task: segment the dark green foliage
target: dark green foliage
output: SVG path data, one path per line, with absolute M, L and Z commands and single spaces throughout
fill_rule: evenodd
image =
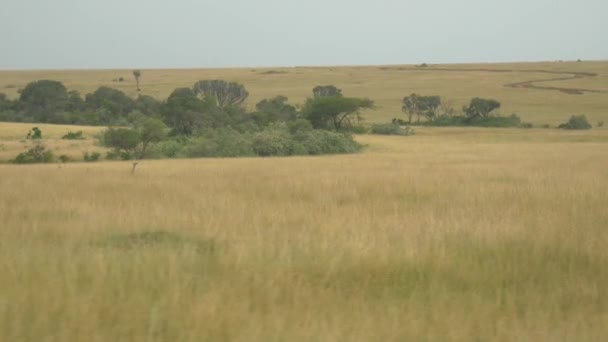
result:
M 88 109 L 98 112 L 99 116 L 99 123 L 107 125 L 112 124 L 116 124 L 118 119 L 126 117 L 135 107 L 135 101 L 119 90 L 103 86 L 94 91 L 96 92 L 86 95 L 86 105 Z
M 139 158 L 143 158 L 146 154 L 146 152 L 150 144 L 157 143 L 161 141 L 166 137 L 168 128 L 161 120 L 155 118 L 151 118 L 145 117 L 138 121 L 134 124 L 136 130 L 139 134 L 141 145 L 139 153 Z
M 269 99 L 265 99 L 256 104 L 256 109 L 257 111 L 251 114 L 253 120 L 258 126 L 263 127 L 267 126 L 272 123 L 294 120 L 297 115 L 297 111 L 295 107 L 286 103 L 289 98 L 282 96 L 276 96 L 275 98 Z
M 67 107 L 69 96 L 66 88 L 61 82 L 49 80 L 42 80 L 28 83 L 25 88 L 21 91 L 19 102 L 21 109 L 27 113 L 35 122 L 49 122 L 49 119 L 54 113 L 64 111 Z
M 491 112 L 497 109 L 501 106 L 500 102 L 492 99 L 485 99 L 476 97 L 472 99 L 469 105 L 464 107 L 463 111 L 469 119 L 475 119 L 479 117 L 483 117 L 484 118 L 489 117 Z
M 311 122 L 315 129 L 333 129 L 338 131 L 345 127 L 352 126 L 359 118 L 359 110 L 373 107 L 373 101 L 368 99 L 351 97 L 334 96 L 332 97 L 325 97 L 309 98 L 302 111 L 302 115 Z
M 67 140 L 80 140 L 84 139 L 82 131 L 78 131 L 76 132 L 69 132 L 63 136 L 62 135 L 62 139 Z
M 243 85 L 235 82 L 229 82 L 221 80 L 203 80 L 195 83 L 192 89 L 197 96 L 213 100 L 214 102 L 221 111 L 228 106 L 240 106 L 247 98 L 249 94 Z
M 36 144 L 35 146 L 30 149 L 26 152 L 20 153 L 12 162 L 18 164 L 45 163 L 50 163 L 54 161 L 54 156 L 52 152 L 46 149 L 44 145 L 40 144 Z
M 161 110 L 164 122 L 173 129 L 174 134 L 179 135 L 192 135 L 196 130 L 201 128 L 202 124 L 202 113 L 208 110 L 208 105 L 196 96 L 196 94 L 190 88 L 179 88 L 174 90 Z
M 204 157 L 228 157 L 253 156 L 254 154 L 252 147 L 251 135 L 247 133 L 241 133 L 231 128 L 221 128 L 217 129 L 211 129 L 206 131 L 200 136 L 189 141 L 187 146 L 184 150 L 184 155 L 191 158 Z
M 38 140 L 42 139 L 42 131 L 37 127 L 33 127 L 30 132 L 29 131 L 26 137 L 27 139 Z
M 313 94 L 314 98 L 325 97 L 338 97 L 342 96 L 342 90 L 332 85 L 328 85 L 326 86 L 316 86 L 313 90 Z
M 95 162 L 99 160 L 101 156 L 102 155 L 98 152 L 94 152 L 90 153 L 89 152 L 85 152 L 83 155 L 83 160 L 86 162 Z
M 135 150 L 141 141 L 141 136 L 139 131 L 133 129 L 121 128 L 110 128 L 104 132 L 103 141 L 104 146 L 109 147 L 115 150 L 107 155 L 110 160 L 119 157 L 124 160 L 133 159 Z
M 68 92 L 68 100 L 65 109 L 66 112 L 79 112 L 85 109 L 86 105 L 85 102 L 78 91 L 74 90 Z
M 263 130 L 254 133 L 240 132 L 231 128 L 211 129 L 206 131 L 199 137 L 171 143 L 164 147 L 162 143 L 155 147 L 155 152 L 159 152 L 161 148 L 173 149 L 173 153 L 179 156 L 194 157 L 215 157 L 264 156 L 314 155 L 336 153 L 352 153 L 360 150 L 361 146 L 347 134 L 322 130 L 313 130 L 310 124 L 307 120 L 300 119 L 292 121 L 287 124 L 278 124 L 272 125 Z M 179 149 L 179 143 L 184 145 L 183 149 Z
M 135 101 L 135 109 L 138 110 L 147 116 L 153 116 L 157 115 L 161 113 L 161 102 L 150 96 L 144 95 L 139 95 Z
M 590 129 L 593 127 L 592 126 L 588 121 L 585 115 L 573 115 L 567 122 L 559 125 L 558 128 L 564 129 L 575 130 L 585 130 Z
M 396 135 L 407 136 L 415 134 L 413 129 L 408 126 L 403 128 L 398 124 L 392 123 L 387 124 L 373 124 L 371 130 L 372 134 L 387 135 Z
M 291 136 L 288 130 L 273 127 L 257 133 L 253 136 L 253 151 L 260 156 L 283 156 L 290 155 L 292 150 L 292 141 Z

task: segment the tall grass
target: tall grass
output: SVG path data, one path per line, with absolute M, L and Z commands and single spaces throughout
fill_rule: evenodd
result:
M 571 135 L 537 130 L 483 135 L 461 129 L 422 129 L 413 137 L 362 136 L 361 142 L 370 146 L 364 154 L 324 157 L 180 160 L 141 162 L 134 176 L 129 163 L 112 163 L 20 166 L 0 165 L 0 341 L 214 340 L 291 341 L 513 340 L 518 341 L 603 340 L 608 333 L 608 223 L 606 170 L 608 159 L 605 136 Z

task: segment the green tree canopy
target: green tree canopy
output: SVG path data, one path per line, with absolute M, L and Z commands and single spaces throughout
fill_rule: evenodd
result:
M 271 99 L 264 99 L 256 104 L 256 112 L 252 113 L 253 120 L 260 126 L 266 126 L 271 123 L 281 121 L 288 121 L 296 119 L 297 111 L 295 107 L 287 103 L 288 98 L 284 96 L 277 96 Z
M 135 101 L 119 90 L 103 86 L 97 89 L 94 93 L 86 95 L 85 103 L 87 107 L 93 110 L 99 110 L 103 109 L 107 112 L 107 116 L 101 123 L 106 124 L 110 124 L 121 117 L 126 117 L 135 107 Z
M 441 97 L 437 96 L 422 96 L 414 93 L 409 96 L 403 98 L 402 103 L 402 111 L 408 114 L 408 123 L 412 124 L 412 118 L 415 114 L 417 117 L 417 122 L 420 123 L 420 116 L 424 115 L 431 120 L 435 118 L 437 109 L 441 104 Z
M 177 88 L 172 93 L 162 107 L 161 111 L 165 123 L 172 128 L 174 133 L 180 135 L 191 135 L 201 124 L 201 114 L 206 110 L 206 103 L 199 99 L 191 88 Z
M 359 118 L 359 110 L 373 107 L 373 101 L 363 98 L 335 96 L 329 97 L 320 97 L 308 99 L 303 109 L 303 114 L 312 124 L 314 128 L 329 128 L 339 130 L 347 125 L 352 124 L 353 119 Z
M 41 122 L 47 122 L 50 117 L 55 113 L 65 110 L 68 102 L 68 93 L 66 88 L 61 82 L 50 80 L 41 80 L 28 83 L 21 92 L 19 100 L 20 104 L 25 111 L 31 114 L 36 121 Z
M 489 117 L 491 112 L 497 109 L 501 106 L 500 102 L 492 99 L 485 99 L 476 97 L 476 98 L 471 99 L 469 106 L 464 106 L 463 111 L 469 119 L 474 119 L 478 117 Z

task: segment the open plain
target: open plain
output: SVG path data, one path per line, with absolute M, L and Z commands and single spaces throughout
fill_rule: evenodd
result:
M 475 341 L 602 341 L 608 334 L 608 129 L 604 127 L 583 131 L 544 129 L 435 128 L 417 127 L 414 137 L 356 136 L 366 147 L 362 153 L 335 156 L 267 158 L 144 160 L 132 176 L 130 162 L 73 163 L 42 165 L 0 165 L 0 341 L 207 341 Z M 142 93 L 164 97 L 176 86 L 190 86 L 199 79 L 220 78 L 243 82 L 252 94 L 248 105 L 280 93 L 301 104 L 316 84 L 335 84 L 347 94 L 375 99 L 379 107 L 363 114 L 367 122 L 382 122 L 405 115 L 400 112 L 400 98 L 414 92 L 452 99 L 457 108 L 474 96 L 495 98 L 503 103 L 502 113 L 517 112 L 524 121 L 555 126 L 573 114 L 586 114 L 592 123 L 608 119 L 608 62 L 553 63 L 404 67 L 350 67 L 211 70 L 143 70 Z M 15 98 L 18 88 L 35 79 L 55 79 L 84 94 L 105 83 L 135 94 L 129 71 L 0 71 L 0 90 Z M 99 149 L 93 138 L 101 128 L 39 125 L 45 135 L 43 141 L 60 155 Z M 7 161 L 29 144 L 22 138 L 34 124 L 0 123 L 0 160 Z M 532 83 L 537 86 L 578 89 L 580 93 L 504 85 L 558 77 L 573 77 L 568 80 Z M 59 136 L 73 130 L 84 130 L 86 140 L 63 142 Z M 440 71 L 432 68 L 460 68 L 474 71 Z M 593 73 L 597 76 L 573 76 L 572 72 Z M 110 80 L 122 76 L 129 80 L 118 84 Z M 564 72 L 559 75 L 546 74 L 546 70 Z

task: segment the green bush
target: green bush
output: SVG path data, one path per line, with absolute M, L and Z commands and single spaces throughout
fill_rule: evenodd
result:
M 212 129 L 208 130 L 199 137 L 192 139 L 184 149 L 184 155 L 191 158 L 204 157 L 227 157 L 250 156 L 254 155 L 251 144 L 251 136 L 247 133 L 241 133 L 231 128 L 223 128 L 221 129 Z
M 386 124 L 373 124 L 371 130 L 372 134 L 387 135 L 398 135 L 405 136 L 414 135 L 415 131 L 408 126 L 403 128 L 397 123 L 390 123 Z
M 369 133 L 369 129 L 365 126 L 361 125 L 354 125 L 350 127 L 345 131 L 352 133 L 353 134 L 365 134 Z
M 82 131 L 78 131 L 76 132 L 69 132 L 63 136 L 62 135 L 62 139 L 67 140 L 80 140 L 84 139 Z
M 54 156 L 52 152 L 46 149 L 44 145 L 38 144 L 33 147 L 26 152 L 20 153 L 12 162 L 16 164 L 44 163 L 50 163 L 54 161 Z
M 254 134 L 252 143 L 253 151 L 260 156 L 281 156 L 290 155 L 292 142 L 291 136 L 288 130 L 275 126 Z
M 484 127 L 504 128 L 509 127 L 519 127 L 521 123 L 521 119 L 515 114 L 505 117 L 503 116 L 475 117 L 470 119 L 465 119 L 469 126 Z
M 583 130 L 590 129 L 593 127 L 592 126 L 588 121 L 585 115 L 573 115 L 567 122 L 559 125 L 558 128 L 562 129 L 579 130 Z
M 183 156 L 183 151 L 188 141 L 184 139 L 172 139 L 159 142 L 150 147 L 150 148 L 146 153 L 146 158 L 177 158 Z

